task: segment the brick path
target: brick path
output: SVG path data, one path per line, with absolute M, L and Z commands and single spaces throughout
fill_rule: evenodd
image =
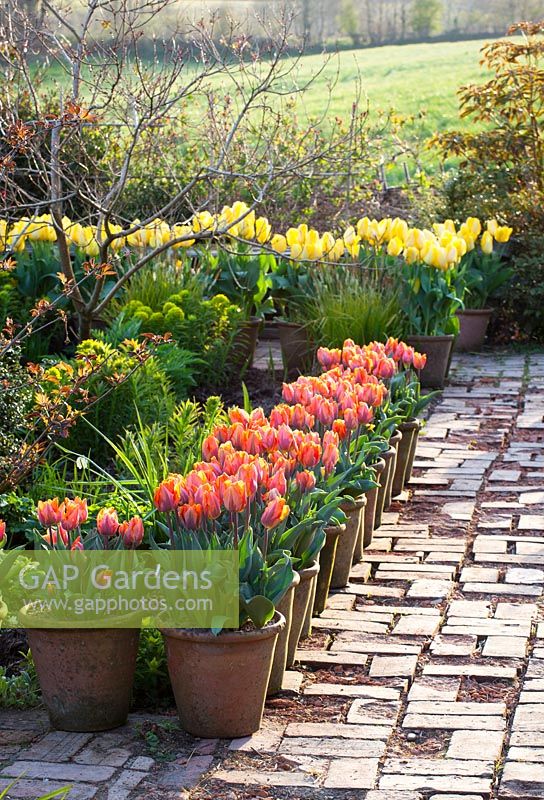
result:
M 434 411 L 419 449 L 410 503 L 398 502 L 386 517 L 364 562 L 353 569 L 351 586 L 333 596 L 300 655 L 301 669 L 288 674 L 288 690 L 268 705 L 263 730 L 250 739 L 232 742 L 196 741 L 177 730 L 174 715 L 133 715 L 125 728 L 97 736 L 47 732 L 42 712 L 4 712 L 0 718 L 0 792 L 10 776 L 26 775 L 10 795 L 23 798 L 70 783 L 72 800 L 143 798 L 244 798 L 315 798 L 319 800 L 476 800 L 544 797 L 544 625 L 541 600 L 544 587 L 544 355 L 460 357 L 455 364 L 454 379 Z

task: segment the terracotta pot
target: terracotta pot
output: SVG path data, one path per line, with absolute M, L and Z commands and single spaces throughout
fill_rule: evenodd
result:
M 455 335 L 432 336 L 412 335 L 407 338 L 407 343 L 414 347 L 418 351 L 427 355 L 427 361 L 426 365 L 419 373 L 420 381 L 422 387 L 442 388 L 449 370 Z
M 278 328 L 283 360 L 284 367 L 289 375 L 300 374 L 308 370 L 311 366 L 313 358 L 313 349 L 308 332 L 307 327 L 294 323 L 282 321 L 277 321 Z
M 44 629 L 28 628 L 26 631 L 43 698 L 52 726 L 58 730 L 84 732 L 98 732 L 118 727 L 126 723 L 130 706 L 140 634 L 140 630 L 123 628 L 107 629 Z
M 330 526 L 325 529 L 326 537 L 325 543 L 320 553 L 320 570 L 317 577 L 316 592 L 313 609 L 313 613 L 318 616 L 322 613 L 325 608 L 329 592 L 330 585 L 339 538 L 346 531 L 346 524 Z
M 405 479 L 407 483 L 411 479 L 413 470 L 413 465 L 415 458 L 419 437 L 422 426 L 422 421 L 418 419 L 417 422 L 417 427 L 414 432 L 410 446 Z
M 359 563 L 363 557 L 363 551 L 364 531 L 368 500 L 366 492 L 358 499 L 362 501 L 362 506 L 360 510 L 359 519 L 359 526 L 353 555 L 352 564 Z
M 317 565 L 318 569 L 315 575 L 313 575 L 310 581 L 309 602 L 306 610 L 306 614 L 303 622 L 300 639 L 308 638 L 312 632 L 312 621 L 314 610 L 317 588 L 318 575 L 320 570 L 320 553 L 317 559 Z
M 367 504 L 365 509 L 363 531 L 363 549 L 370 547 L 375 526 L 375 520 L 378 491 L 379 487 L 376 487 L 366 492 Z M 380 483 L 381 475 L 386 467 L 385 459 L 379 458 L 376 463 L 372 465 L 376 473 L 376 482 Z
M 276 610 L 284 616 L 286 623 L 283 629 L 280 633 L 277 639 L 267 691 L 267 695 L 274 695 L 281 691 L 285 672 L 287 666 L 288 648 L 293 616 L 294 598 L 297 586 L 300 582 L 300 577 L 299 573 L 295 573 L 291 585 L 282 599 L 276 606 Z
M 216 635 L 207 630 L 169 629 L 161 630 L 165 641 L 169 675 L 182 728 L 193 736 L 200 738 L 237 738 L 249 735 L 260 728 L 276 641 L 285 625 L 285 618 L 277 611 L 272 621 L 262 629 L 228 630 Z
M 366 503 L 366 499 L 356 498 L 350 501 L 343 502 L 340 507 L 347 517 L 345 525 L 345 531 L 339 536 L 335 557 L 334 565 L 331 577 L 330 588 L 335 589 L 344 587 L 348 584 L 356 545 L 361 523 L 361 514 Z
M 390 438 L 389 442 L 391 447 L 393 447 L 395 452 L 389 467 L 384 502 L 384 510 L 388 510 L 391 505 L 393 493 L 393 482 L 398 459 L 398 449 L 403 436 L 402 432 L 398 428 Z
M 385 462 L 385 468 L 380 476 L 380 484 L 377 493 L 376 507 L 374 525 L 374 529 L 380 528 L 384 508 L 386 491 L 395 452 L 394 447 L 389 447 L 389 449 L 381 455 L 382 458 Z
M 468 309 L 456 312 L 460 325 L 460 330 L 454 346 L 455 351 L 469 351 L 480 350 L 485 340 L 487 330 L 492 313 L 492 309 L 487 308 L 485 309 Z
M 232 350 L 230 357 L 237 367 L 251 367 L 254 358 L 260 330 L 261 322 L 259 318 L 253 317 L 243 323 L 234 338 Z
M 409 419 L 399 425 L 399 430 L 402 434 L 402 438 L 399 443 L 397 449 L 397 455 L 392 485 L 392 497 L 397 497 L 403 491 L 410 452 L 411 444 L 416 430 L 419 430 L 419 422 L 415 419 Z
M 311 617 L 312 607 L 311 603 L 312 593 L 319 570 L 319 563 L 315 562 L 314 564 L 299 571 L 298 574 L 300 579 L 294 590 L 294 597 L 287 651 L 287 661 L 286 665 L 289 669 L 294 663 L 296 650 L 299 642 L 302 636 L 308 610 L 311 624 Z

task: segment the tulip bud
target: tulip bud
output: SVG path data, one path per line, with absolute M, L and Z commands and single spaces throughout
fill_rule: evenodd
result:
M 128 521 L 123 522 L 119 526 L 119 532 L 126 547 L 130 549 L 135 549 L 142 543 L 144 535 L 144 528 L 142 519 L 138 516 L 134 516 Z
M 112 507 L 107 508 L 103 508 L 98 512 L 97 519 L 97 529 L 101 536 L 111 538 L 117 534 L 119 527 L 118 517 L 116 510 Z
M 0 549 L 4 548 L 7 543 L 7 541 L 6 524 L 4 520 L 0 520 Z
M 489 255 L 493 252 L 493 236 L 489 231 L 485 231 L 482 235 L 481 240 L 481 249 L 484 254 Z

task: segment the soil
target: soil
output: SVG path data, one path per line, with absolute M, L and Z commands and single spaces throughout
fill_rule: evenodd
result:
M 0 630 L 0 667 L 7 668 L 8 675 L 12 674 L 18 671 L 18 665 L 23 662 L 22 654 L 26 653 L 28 649 L 27 639 L 24 631 L 11 629 Z
M 247 388 L 253 407 L 262 406 L 266 412 L 270 411 L 274 406 L 282 401 L 281 393 L 284 376 L 283 370 L 266 370 L 250 368 L 244 372 L 233 376 L 232 382 L 220 388 L 199 387 L 194 398 L 202 402 L 212 394 L 220 394 L 226 407 L 237 405 L 244 406 L 243 382 Z

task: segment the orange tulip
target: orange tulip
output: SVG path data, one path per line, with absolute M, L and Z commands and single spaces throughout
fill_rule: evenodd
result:
M 179 476 L 171 476 L 162 482 L 155 490 L 154 495 L 154 504 L 158 511 L 163 512 L 168 512 L 173 510 L 180 504 L 181 486 Z
M 98 512 L 97 519 L 97 530 L 102 536 L 109 537 L 115 536 L 119 528 L 119 523 L 117 513 L 113 507 L 103 508 Z
M 59 524 L 62 518 L 62 508 L 57 497 L 53 499 L 45 501 L 39 501 L 37 508 L 37 516 L 40 523 L 43 527 L 50 527 Z
M 5 545 L 7 541 L 6 524 L 4 520 L 0 520 L 0 549 L 2 549 Z
M 120 524 L 119 528 L 119 532 L 126 547 L 131 549 L 135 549 L 142 543 L 144 536 L 144 528 L 142 519 L 138 516 L 131 517 L 131 519 Z
M 60 506 L 62 514 L 61 519 L 61 526 L 67 531 L 71 531 L 78 527 L 86 521 L 88 517 L 87 500 L 77 497 L 72 500 L 65 498 L 64 502 Z
M 238 513 L 246 508 L 248 500 L 246 488 L 244 483 L 241 479 L 235 481 L 227 479 L 222 483 L 222 497 L 225 508 L 232 513 Z
M 189 504 L 184 504 L 179 507 L 178 512 L 178 517 L 182 525 L 189 530 L 196 530 L 201 526 L 203 509 L 201 505 L 197 503 L 193 503 Z
M 310 471 L 304 471 L 299 473 L 295 477 L 295 481 L 298 487 L 302 493 L 306 493 L 310 491 L 315 488 L 316 482 L 315 476 Z
M 272 500 L 268 503 L 261 517 L 261 522 L 266 529 L 270 530 L 276 527 L 284 521 L 288 516 L 290 512 L 290 508 L 283 497 L 279 497 Z

